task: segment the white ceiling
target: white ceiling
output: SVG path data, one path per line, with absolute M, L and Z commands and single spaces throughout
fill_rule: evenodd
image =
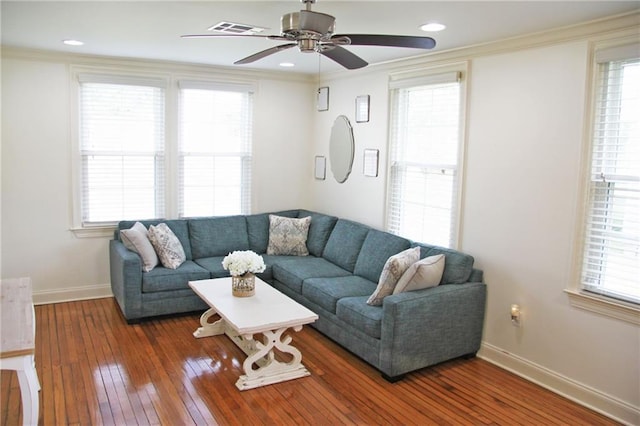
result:
M 2 45 L 120 57 L 144 58 L 229 66 L 239 59 L 281 43 L 261 38 L 182 39 L 181 34 L 206 33 L 208 27 L 223 20 L 269 28 L 265 34 L 279 34 L 280 15 L 305 8 L 298 0 L 276 1 L 272 0 L 198 1 L 11 1 L 1 0 L 1 24 Z M 640 9 L 640 1 L 373 1 L 319 0 L 311 9 L 336 16 L 336 33 L 364 33 L 418 35 L 431 35 L 437 42 L 436 51 L 478 44 L 588 21 Z M 276 54 L 249 65 L 237 66 L 245 68 L 286 70 L 277 64 L 291 61 L 296 67 L 285 69 L 291 72 L 317 73 L 319 65 L 318 54 L 303 54 L 294 48 Z M 370 63 L 374 63 L 424 54 L 422 50 L 382 47 L 346 47 Z M 444 32 L 428 34 L 420 31 L 418 26 L 428 21 L 437 21 L 448 25 Z M 341 68 L 329 59 L 323 58 L 320 65 L 322 72 Z M 77 39 L 86 43 L 78 48 L 61 44 L 62 39 Z

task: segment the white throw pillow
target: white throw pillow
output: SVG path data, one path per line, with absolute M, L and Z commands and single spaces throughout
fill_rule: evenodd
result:
M 170 269 L 177 269 L 180 265 L 186 261 L 186 256 L 183 248 L 179 240 L 166 223 L 161 223 L 156 226 L 150 226 L 148 233 L 149 239 L 154 247 L 163 266 Z
M 306 244 L 309 229 L 311 222 L 311 217 L 299 218 L 292 218 L 273 215 L 269 215 L 270 226 L 269 231 L 269 240 L 267 250 L 267 255 L 280 255 L 307 256 L 309 253 Z
M 398 281 L 410 266 L 419 260 L 420 254 L 420 247 L 416 247 L 408 249 L 390 257 L 386 262 L 380 276 L 377 288 L 369 298 L 366 303 L 373 306 L 381 306 L 384 298 L 393 293 Z
M 143 264 L 142 267 L 143 271 L 148 272 L 158 265 L 158 258 L 154 248 L 148 238 L 148 232 L 145 226 L 141 222 L 136 222 L 130 229 L 120 230 L 120 236 L 122 241 L 126 248 L 137 253 L 141 258 Z
M 445 261 L 445 256 L 442 254 L 427 257 L 415 263 L 408 268 L 398 282 L 393 292 L 395 294 L 432 287 L 439 285 L 444 271 Z

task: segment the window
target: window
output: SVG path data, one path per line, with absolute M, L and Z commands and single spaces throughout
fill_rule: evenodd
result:
M 251 158 L 253 99 L 254 87 L 252 83 L 224 83 L 184 80 L 175 75 L 153 72 L 152 77 L 142 76 L 136 71 L 119 75 L 97 73 L 94 68 L 73 67 L 72 99 L 77 109 L 78 125 L 74 134 L 73 181 L 74 188 L 73 231 L 78 237 L 111 236 L 111 227 L 121 220 L 127 220 L 241 214 L 251 213 Z
M 588 182 L 588 202 L 584 224 L 584 243 L 580 283 L 583 290 L 633 303 L 640 304 L 640 56 L 637 45 L 602 50 L 596 53 L 597 70 L 596 79 L 596 94 L 590 151 L 591 157 Z
M 192 82 L 181 82 L 180 100 L 179 175 L 179 216 L 196 216 L 246 214 L 250 212 L 251 153 L 252 95 L 248 87 L 219 86 Z
M 461 85 L 459 71 L 419 78 L 392 80 L 391 85 L 390 178 L 387 207 L 387 229 L 391 232 L 415 240 L 447 247 L 455 247 L 457 242 L 458 214 L 459 160 L 462 143 Z
M 80 156 L 80 195 L 81 226 L 88 226 L 114 223 L 123 219 L 143 219 L 164 216 L 164 106 L 164 89 L 159 82 L 137 82 L 114 79 L 110 81 L 96 77 L 80 76 L 79 108 L 80 116 L 79 150 Z

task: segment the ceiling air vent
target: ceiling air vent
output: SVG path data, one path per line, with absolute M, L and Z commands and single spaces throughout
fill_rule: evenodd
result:
M 250 25 L 230 22 L 222 21 L 208 28 L 209 31 L 213 31 L 225 33 L 238 34 L 252 34 L 261 32 L 265 30 L 265 28 L 258 27 Z

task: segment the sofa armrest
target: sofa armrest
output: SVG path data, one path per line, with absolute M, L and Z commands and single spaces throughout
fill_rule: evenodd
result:
M 381 333 L 381 350 L 380 357 L 381 371 L 389 377 L 395 377 L 414 370 L 465 355 L 475 354 L 480 348 L 485 311 L 486 285 L 480 282 L 469 282 L 462 284 L 448 284 L 417 291 L 403 293 L 386 297 L 383 302 L 383 317 Z
M 110 262 L 110 275 L 112 291 L 126 319 L 131 320 L 141 317 L 142 309 L 142 264 L 141 259 L 138 254 L 127 249 L 122 242 L 115 240 L 110 240 L 109 244 Z

